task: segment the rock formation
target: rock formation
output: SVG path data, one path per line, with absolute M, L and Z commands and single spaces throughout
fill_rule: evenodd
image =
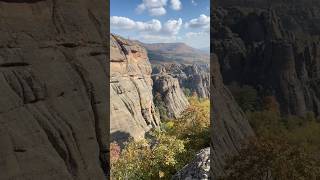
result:
M 320 114 L 320 88 L 319 84 L 320 74 L 320 28 L 319 24 L 320 6 L 319 1 L 306 0 L 272 1 L 263 0 L 255 1 L 237 1 L 227 0 L 218 2 L 218 7 L 213 11 L 212 26 L 212 48 L 219 58 L 223 78 L 225 83 L 237 82 L 241 85 L 250 85 L 258 89 L 260 94 L 272 95 L 276 97 L 280 105 L 281 112 L 285 115 L 298 115 L 302 116 L 308 112 L 313 112 L 319 116 Z
M 179 118 L 182 112 L 188 107 L 189 103 L 185 95 L 180 87 L 178 79 L 174 78 L 171 76 L 165 73 L 158 73 L 160 74 L 155 74 L 152 76 L 154 84 L 153 87 L 154 92 L 155 96 L 156 96 L 158 92 L 161 97 L 160 96 L 160 101 L 162 101 L 165 105 L 165 106 L 167 113 L 168 118 Z
M 204 148 L 206 149 L 202 149 L 196 156 L 192 162 L 187 165 L 182 169 L 175 174 L 172 178 L 174 180 L 211 180 L 210 167 L 210 148 Z
M 191 65 L 181 64 L 166 63 L 164 64 L 154 64 L 153 67 L 153 74 L 157 74 L 162 72 L 166 73 L 173 77 L 178 79 L 181 88 L 185 88 L 190 90 L 192 92 L 196 92 L 199 97 L 205 98 L 209 98 L 210 92 L 210 74 L 209 65 L 205 64 L 195 64 Z
M 159 115 L 156 113 L 153 101 L 151 71 L 152 71 L 150 62 L 149 62 L 146 50 L 138 44 L 132 41 L 129 41 L 119 36 L 111 35 L 110 38 L 110 71 L 110 99 L 111 125 L 110 129 L 112 140 L 116 140 L 118 142 L 126 141 L 130 137 L 137 139 L 144 137 L 145 133 L 151 129 L 159 126 Z
M 107 6 L 106 1 L 100 0 L 80 0 L 76 1 L 54 0 L 19 0 L 0 0 L 0 93 L 0 179 L 4 180 L 15 179 L 36 179 L 55 180 L 59 179 L 70 180 L 107 179 L 104 173 L 107 169 L 109 134 L 106 109 L 107 109 L 107 87 L 103 82 L 107 82 L 107 74 L 106 69 L 108 42 L 106 37 L 108 21 L 106 10 Z
M 225 162 L 226 158 L 236 155 L 244 142 L 254 134 L 244 114 L 233 98 L 231 94 L 228 89 L 224 86 L 222 78 L 220 72 L 220 68 L 217 56 L 213 54 L 211 58 L 211 94 L 210 92 L 211 100 L 211 139 L 212 143 L 211 158 L 211 171 L 214 178 L 225 174 L 224 170 Z

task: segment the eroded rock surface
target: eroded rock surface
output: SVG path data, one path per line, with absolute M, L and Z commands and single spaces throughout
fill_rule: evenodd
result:
M 280 105 L 281 112 L 285 115 L 297 115 L 302 116 L 309 112 L 313 112 L 319 116 L 320 114 L 320 87 L 319 83 L 320 75 L 320 28 L 319 24 L 320 6 L 318 1 L 307 0 L 303 1 L 299 0 L 295 1 L 269 1 L 265 0 L 253 1 L 237 1 L 227 0 L 218 2 L 218 8 L 213 13 L 212 38 L 213 36 L 212 46 L 220 61 L 222 74 L 225 83 L 237 82 L 241 85 L 250 85 L 258 89 L 260 94 L 263 94 L 275 96 Z
M 167 116 L 170 118 L 179 118 L 182 112 L 188 107 L 189 103 L 185 95 L 180 87 L 178 79 L 174 78 L 166 73 L 158 73 L 160 74 L 155 74 L 152 76 L 154 84 L 153 87 L 154 93 L 156 97 L 158 92 L 160 96 L 160 100 L 165 104 L 165 108 L 167 109 Z
M 210 180 L 212 179 L 210 173 L 210 148 L 206 148 L 204 149 L 203 149 L 199 152 L 198 153 L 192 162 L 187 165 L 182 169 L 175 174 L 172 178 L 172 179 L 177 180 Z
M 111 126 L 111 132 L 112 140 L 116 140 L 118 142 L 126 141 L 130 136 L 136 139 L 143 138 L 146 132 L 153 128 L 158 127 L 160 119 L 158 113 L 156 113 L 153 101 L 152 87 L 153 83 L 151 77 L 151 65 L 148 58 L 146 50 L 141 46 L 133 41 L 129 41 L 119 36 L 111 35 L 110 38 L 110 62 L 111 76 L 110 80 Z
M 210 74 L 209 65 L 203 64 L 195 64 L 191 65 L 181 64 L 166 63 L 164 64 L 154 64 L 153 67 L 153 74 L 162 73 L 160 72 L 166 73 L 173 77 L 178 79 L 181 88 L 185 88 L 189 89 L 191 93 L 196 92 L 199 97 L 205 98 L 209 98 L 210 92 Z
M 229 91 L 224 85 L 220 72 L 220 66 L 216 55 L 213 54 L 211 58 L 211 84 L 212 82 L 211 91 L 211 134 L 212 147 L 211 154 L 211 171 L 214 178 L 225 174 L 224 167 L 226 158 L 236 155 L 244 142 L 254 135 L 254 134 L 244 114 L 241 109 L 235 101 L 232 95 Z
M 70 180 L 107 179 L 104 173 L 107 169 L 109 134 L 106 110 L 107 88 L 103 82 L 107 82 L 107 74 L 106 69 L 108 42 L 106 37 L 108 20 L 106 12 L 107 6 L 106 1 L 94 0 L 64 1 L 66 0 L 10 1 L 0 0 L 0 103 L 0 180 L 21 179 L 37 179 L 54 180 L 61 179 Z

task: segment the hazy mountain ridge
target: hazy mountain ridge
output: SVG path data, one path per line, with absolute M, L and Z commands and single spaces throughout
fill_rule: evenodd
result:
M 202 50 L 191 47 L 184 43 L 153 43 L 151 44 L 139 42 L 141 45 L 147 49 L 149 58 L 151 63 L 155 64 L 162 63 L 173 63 L 188 64 L 192 64 L 196 63 L 201 64 L 209 64 L 210 60 L 209 53 Z

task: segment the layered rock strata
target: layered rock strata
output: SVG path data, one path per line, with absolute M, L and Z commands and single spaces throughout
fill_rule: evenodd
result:
M 108 42 L 106 37 L 108 21 L 106 12 L 107 6 L 106 1 L 100 0 L 80 0 L 76 1 L 54 0 L 39 0 L 35 1 L 19 0 L 12 1 L 0 0 L 0 117 L 0 180 L 19 179 L 55 180 L 59 179 L 70 180 L 106 179 L 109 137 L 107 117 L 107 88 L 103 82 L 107 82 L 107 74 L 106 70 Z
M 254 87 L 262 94 L 275 96 L 280 105 L 281 112 L 285 115 L 296 115 L 303 116 L 308 112 L 312 112 L 319 116 L 320 114 L 320 59 L 319 55 L 320 51 L 320 28 L 319 24 L 320 6 L 319 2 L 310 0 L 302 1 L 270 1 L 264 0 L 254 1 L 236 1 L 227 0 L 218 2 L 218 7 L 213 11 L 212 40 L 212 47 L 219 58 L 223 79 L 226 84 L 236 82 L 241 85 L 250 85 Z
M 201 64 L 195 64 L 191 65 L 181 64 L 166 63 L 164 64 L 154 64 L 153 67 L 153 74 L 164 73 L 166 73 L 171 76 L 178 79 L 179 81 L 180 87 L 183 88 L 189 89 L 191 93 L 193 92 L 197 93 L 198 96 L 204 98 L 209 98 L 210 92 L 210 74 L 209 65 Z
M 244 114 L 241 109 L 235 101 L 232 95 L 229 91 L 224 85 L 220 72 L 220 66 L 216 55 L 212 54 L 211 61 L 211 94 L 210 92 L 211 100 L 211 134 L 211 143 L 212 149 L 210 153 L 211 155 L 211 170 L 212 178 L 216 178 L 225 174 L 224 170 L 226 158 L 229 158 L 237 154 L 244 142 L 254 135 L 254 134 Z
M 165 105 L 165 107 L 167 111 L 167 116 L 170 118 L 179 118 L 181 114 L 189 105 L 189 103 L 185 95 L 180 87 L 178 79 L 174 78 L 171 76 L 165 73 L 158 73 L 160 74 L 155 74 L 152 76 L 154 84 L 153 87 L 154 92 L 155 96 L 160 95 L 160 99 Z
M 112 140 L 116 140 L 118 142 L 126 141 L 130 137 L 137 139 L 144 138 L 145 133 L 149 131 L 151 128 L 155 128 L 159 126 L 160 121 L 158 113 L 156 113 L 153 101 L 152 87 L 153 83 L 151 77 L 151 65 L 148 59 L 146 50 L 138 44 L 132 41 L 127 40 L 119 36 L 114 35 L 110 35 L 110 70 L 111 68 L 110 77 L 110 99 L 111 125 L 110 129 Z

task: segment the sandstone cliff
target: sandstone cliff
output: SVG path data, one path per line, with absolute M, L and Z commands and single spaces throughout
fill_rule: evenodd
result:
M 224 86 L 222 78 L 220 72 L 220 66 L 216 55 L 213 54 L 211 58 L 211 101 L 211 133 L 212 149 L 210 153 L 211 155 L 211 170 L 213 178 L 219 176 L 224 175 L 224 167 L 226 158 L 236 155 L 241 147 L 242 143 L 244 143 L 249 137 L 254 136 L 254 134 L 244 114 L 233 98 L 231 94 L 228 89 Z
M 130 137 L 138 139 L 144 137 L 145 133 L 151 129 L 159 126 L 160 121 L 158 113 L 156 113 L 153 101 L 152 87 L 153 83 L 151 77 L 151 65 L 148 58 L 146 50 L 138 44 L 132 41 L 129 41 L 119 36 L 111 35 L 110 38 L 110 77 L 110 99 L 111 125 L 110 129 L 112 140 L 116 140 L 118 142 L 126 141 Z
M 194 159 L 194 160 L 184 167 L 173 176 L 172 179 L 177 180 L 212 180 L 210 172 L 210 148 L 206 148 L 199 151 Z
M 307 112 L 313 112 L 317 115 L 320 115 L 320 94 L 319 90 L 320 68 L 320 28 L 319 24 L 320 6 L 319 2 L 310 0 L 303 1 L 299 0 L 295 1 L 274 1 L 260 0 L 253 3 L 248 2 L 227 0 L 218 2 L 218 7 L 213 13 L 212 37 L 214 37 L 212 44 L 213 49 L 219 58 L 224 82 L 228 84 L 234 81 L 242 85 L 246 84 L 254 87 L 260 91 L 260 94 L 272 95 L 276 97 L 280 104 L 281 112 L 285 115 L 303 115 Z
M 106 12 L 107 6 L 106 1 L 98 0 L 84 0 L 72 1 L 58 0 L 16 1 L 0 0 L 0 103 L 0 180 L 19 179 L 36 179 L 55 180 L 59 179 L 70 180 L 107 179 L 104 174 L 107 167 L 109 134 L 106 110 L 107 90 L 106 86 L 103 82 L 107 82 L 106 61 L 106 52 L 108 48 L 108 42 L 106 37 L 108 20 Z
M 166 73 L 173 77 L 178 79 L 181 88 L 186 88 L 190 90 L 192 92 L 196 92 L 199 97 L 205 98 L 209 98 L 210 92 L 210 74 L 209 65 L 205 64 L 195 64 L 191 65 L 181 64 L 167 63 L 163 63 L 165 64 L 154 64 L 153 67 L 153 74 L 164 73 Z
M 155 74 L 152 76 L 154 84 L 153 87 L 155 96 L 158 92 L 161 97 L 160 96 L 160 100 L 164 103 L 166 109 L 168 118 L 179 118 L 182 112 L 188 107 L 189 103 L 185 95 L 180 87 L 178 79 L 174 78 L 171 76 L 165 73 L 158 73 L 160 74 Z

